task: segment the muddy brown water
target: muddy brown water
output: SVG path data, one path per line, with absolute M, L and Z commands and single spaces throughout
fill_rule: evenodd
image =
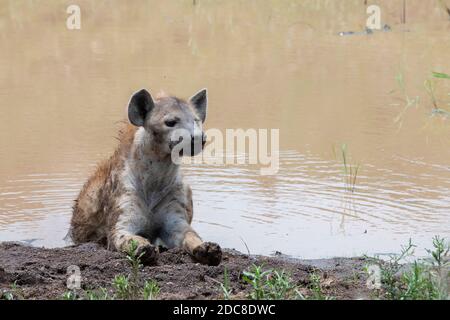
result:
M 420 247 L 429 247 L 432 235 L 450 235 L 450 119 L 438 115 L 431 117 L 432 103 L 423 84 L 433 71 L 450 72 L 450 19 L 439 1 L 407 0 L 407 24 L 401 24 L 402 1 L 366 1 L 381 5 L 382 23 L 391 25 L 392 31 L 366 35 L 338 36 L 340 31 L 363 31 L 367 17 L 365 1 L 236 1 L 218 2 L 185 0 L 173 2 L 151 1 L 76 1 L 81 9 L 81 30 L 66 29 L 66 9 L 70 2 L 1 1 L 0 9 L 0 241 L 17 240 L 49 247 L 63 246 L 74 198 L 96 162 L 110 155 L 116 144 L 115 136 L 130 94 L 144 86 L 156 93 L 161 89 L 186 98 L 202 87 L 209 88 L 208 128 L 274 128 L 280 130 L 280 170 L 275 176 L 261 176 L 258 165 L 185 165 L 186 177 L 194 189 L 195 227 L 203 237 L 227 247 L 258 254 L 270 254 L 277 250 L 300 258 L 318 258 L 394 252 L 411 237 Z M 360 164 L 354 193 L 346 191 L 340 148 L 345 142 L 351 164 Z M 449 80 L 435 82 L 439 107 L 450 109 Z M 419 101 L 405 109 L 405 97 Z M 404 91 L 395 79 L 400 73 L 403 77 Z

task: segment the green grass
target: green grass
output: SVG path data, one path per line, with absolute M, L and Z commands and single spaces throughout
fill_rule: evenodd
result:
M 153 300 L 157 298 L 160 292 L 160 289 L 158 284 L 155 280 L 151 280 L 149 281 L 145 281 L 142 294 L 145 301 L 146 300 Z
M 442 101 L 438 100 L 437 96 L 438 94 L 438 87 L 442 80 L 450 80 L 450 75 L 445 73 L 437 72 L 432 72 L 431 77 L 425 80 L 423 85 L 426 92 L 431 102 L 430 116 L 439 116 L 445 118 L 450 117 L 450 112 L 447 108 L 442 106 Z M 418 106 L 420 101 L 420 97 L 410 98 L 406 92 L 405 81 L 402 73 L 400 72 L 396 77 L 396 81 L 399 88 L 403 96 L 405 102 L 405 106 L 398 116 L 395 118 L 394 122 L 399 123 L 400 127 L 402 125 L 402 121 L 407 110 L 412 106 Z M 448 106 L 449 102 L 444 103 Z
M 76 291 L 68 291 L 66 292 L 62 295 L 62 299 L 65 300 L 76 300 L 78 299 L 78 295 Z
M 401 247 L 400 253 L 390 255 L 384 259 L 379 256 L 367 257 L 366 271 L 369 275 L 368 283 L 372 275 L 371 271 L 375 266 L 379 271 L 379 285 L 372 289 L 371 298 L 393 300 L 450 300 L 449 288 L 450 272 L 450 243 L 444 238 L 435 235 L 432 242 L 432 248 L 427 250 L 428 256 L 420 259 L 414 258 L 414 251 L 416 247 L 411 240 L 405 245 Z M 301 280 L 302 286 L 296 284 L 287 270 L 278 270 L 254 264 L 242 272 L 241 279 L 247 286 L 241 293 L 247 293 L 246 298 L 252 300 L 282 300 L 287 299 L 310 300 L 334 300 L 335 297 L 328 295 L 324 287 L 327 280 L 323 281 L 317 270 L 309 274 L 309 279 Z M 128 254 L 130 269 L 130 275 L 118 275 L 113 279 L 110 290 L 103 287 L 96 288 L 91 290 L 75 290 L 65 292 L 61 298 L 65 300 L 76 300 L 81 299 L 90 300 L 141 299 L 150 300 L 158 298 L 160 291 L 159 284 L 155 280 L 142 281 L 140 257 L 136 254 L 137 246 L 131 245 Z M 233 290 L 230 279 L 229 272 L 225 266 L 223 276 L 223 282 L 209 278 L 219 284 L 224 299 L 233 299 Z M 0 290 L 0 299 L 9 300 L 24 299 L 20 288 L 14 282 L 9 290 Z M 359 273 L 354 273 L 351 279 L 357 286 L 360 281 Z
M 436 97 L 436 84 L 434 80 L 435 79 L 426 79 L 424 82 L 424 87 L 430 98 L 432 102 L 433 108 L 434 109 L 439 109 Z
M 20 300 L 24 299 L 22 292 L 22 291 L 18 285 L 17 286 L 17 282 L 13 282 L 15 283 L 12 283 L 9 290 L 0 290 L 0 300 Z
M 310 275 L 310 289 L 311 295 L 307 298 L 310 300 L 334 300 L 334 297 L 329 296 L 324 294 L 323 289 L 321 283 L 321 278 L 318 274 L 314 273 Z
M 224 279 L 223 283 L 218 283 L 220 284 L 220 288 L 222 292 L 224 301 L 225 300 L 230 300 L 232 292 L 232 291 L 229 278 L 228 271 L 226 267 L 224 267 Z
M 402 126 L 403 120 L 405 114 L 412 106 L 416 106 L 417 107 L 420 101 L 420 97 L 418 96 L 411 98 L 407 93 L 404 77 L 402 72 L 399 72 L 395 77 L 396 82 L 398 86 L 403 97 L 402 98 L 404 101 L 404 106 L 402 110 L 399 114 L 394 120 L 395 123 L 399 124 L 400 128 Z
M 415 245 L 410 241 L 407 245 L 402 247 L 400 254 L 394 255 L 390 255 L 386 261 L 382 260 L 378 256 L 367 259 L 380 267 L 380 281 L 381 287 L 375 290 L 375 296 L 380 299 L 397 300 L 445 300 L 450 299 L 448 284 L 450 273 L 449 255 L 450 247 L 449 243 L 443 238 L 436 236 L 433 239 L 433 249 L 427 250 L 429 257 L 421 259 L 415 259 L 412 263 L 404 265 L 404 261 L 413 257 Z
M 433 248 L 428 250 L 428 257 L 414 260 L 414 251 L 416 247 L 410 240 L 407 245 L 402 246 L 399 254 L 391 254 L 385 259 L 381 259 L 380 256 L 366 257 L 367 261 L 366 272 L 370 274 L 371 266 L 377 266 L 379 271 L 379 282 L 380 286 L 373 289 L 371 298 L 393 300 L 445 300 L 450 299 L 449 290 L 450 268 L 450 245 L 446 239 L 436 236 L 432 240 Z M 311 273 L 306 286 L 301 287 L 296 285 L 287 271 L 267 268 L 262 265 L 253 265 L 242 272 L 242 281 L 247 284 L 247 294 L 246 298 L 252 300 L 281 300 L 288 299 L 311 300 L 333 300 L 336 298 L 325 293 L 321 276 L 316 271 Z M 114 278 L 112 294 L 103 288 L 92 291 L 87 291 L 83 294 L 72 292 L 66 292 L 62 298 L 67 300 L 80 299 L 98 300 L 117 299 L 156 299 L 161 291 L 155 280 L 146 281 L 140 286 L 132 281 L 140 281 L 140 264 L 139 257 L 132 253 L 137 250 L 131 250 L 128 255 L 131 269 L 130 276 L 119 275 Z M 224 268 L 223 282 L 210 278 L 217 283 L 224 299 L 233 299 L 233 290 L 227 268 Z M 355 284 L 359 282 L 359 278 L 353 274 Z M 11 294 L 2 299 L 14 299 Z
M 90 290 L 86 291 L 86 299 L 89 300 L 108 300 L 112 299 L 106 288 L 101 287 L 101 288 L 94 290 Z
M 334 147 L 333 150 L 334 155 L 337 160 L 342 162 L 343 178 L 346 191 L 353 193 L 355 192 L 357 179 L 361 167 L 360 164 L 352 164 L 350 161 L 350 156 L 348 150 L 347 144 L 343 143 L 340 148 L 338 153 Z
M 126 276 L 124 275 L 116 275 L 113 280 L 112 283 L 113 292 L 109 293 L 107 289 L 102 287 L 92 290 L 76 292 L 78 291 L 68 291 L 63 294 L 62 299 L 67 300 L 85 299 L 92 300 L 136 300 L 141 299 L 148 300 L 152 300 L 157 298 L 160 292 L 159 284 L 154 280 L 147 280 L 142 284 L 140 271 L 142 267 L 141 260 L 142 254 L 138 256 L 138 245 L 136 241 L 131 241 L 126 257 L 130 267 L 130 274 Z
M 433 116 L 438 115 L 446 117 L 450 117 L 450 112 L 439 105 L 436 96 L 436 82 L 430 79 L 429 79 L 425 81 L 425 88 L 427 91 L 432 101 L 433 106 L 432 115 Z M 432 77 L 435 79 L 450 79 L 450 75 L 446 74 L 447 73 L 432 72 Z
M 450 79 L 450 75 L 446 74 L 447 73 L 432 72 L 433 77 L 443 79 Z
M 249 299 L 253 300 L 257 300 L 268 299 L 270 294 L 266 289 L 266 285 L 268 277 L 271 271 L 269 270 L 264 271 L 262 266 L 253 265 L 250 270 L 243 272 L 243 277 L 242 277 L 244 281 L 251 285 L 252 290 L 248 296 Z
M 251 300 L 267 300 L 290 299 L 294 298 L 296 294 L 295 288 L 289 275 L 284 271 L 273 270 L 271 269 L 264 270 L 262 266 L 253 265 L 250 269 L 243 272 L 242 279 L 251 286 L 251 290 L 247 297 Z
M 266 269 L 262 266 L 252 265 L 249 269 L 243 272 L 242 278 L 250 287 L 250 291 L 247 296 L 248 299 L 253 300 L 284 300 L 288 299 L 309 300 L 329 300 L 333 298 L 324 294 L 321 284 L 321 277 L 316 274 L 311 274 L 309 287 L 307 288 L 309 294 L 306 296 L 300 292 L 300 288 L 295 285 L 290 275 L 284 270 Z
M 140 279 L 140 269 L 142 268 L 141 259 L 143 252 L 138 256 L 138 243 L 135 241 L 131 241 L 129 247 L 127 251 L 127 259 L 131 268 L 131 272 L 127 279 L 127 299 L 137 299 L 140 293 L 140 287 L 139 289 Z
M 400 72 L 396 75 L 395 79 L 399 87 L 404 99 L 406 103 L 406 108 L 408 108 L 414 105 L 417 105 L 419 101 L 420 98 L 417 96 L 413 98 L 412 98 L 407 94 L 404 76 L 402 72 Z
M 129 279 L 129 278 L 123 275 L 117 275 L 113 280 L 113 286 L 115 290 L 116 295 L 115 295 L 118 299 L 125 300 L 133 299 L 134 295 L 135 296 L 130 284 Z

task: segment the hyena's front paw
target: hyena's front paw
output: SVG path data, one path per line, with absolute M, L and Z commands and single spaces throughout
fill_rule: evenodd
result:
M 215 266 L 219 265 L 222 259 L 222 252 L 220 247 L 218 244 L 210 242 L 204 242 L 193 250 L 194 259 L 203 264 L 206 264 L 211 266 Z
M 140 255 L 140 260 L 142 264 L 147 265 L 156 265 L 159 254 L 158 246 L 154 246 L 150 244 L 145 244 L 147 245 L 142 245 L 138 246 L 137 251 L 137 253 L 136 251 L 138 258 Z

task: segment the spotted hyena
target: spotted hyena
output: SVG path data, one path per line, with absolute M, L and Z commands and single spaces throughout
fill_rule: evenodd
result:
M 173 161 L 173 151 L 181 145 L 189 145 L 190 156 L 200 153 L 205 143 L 205 136 L 201 125 L 205 121 L 207 105 L 207 92 L 205 88 L 186 101 L 172 96 L 160 95 L 154 100 L 149 92 L 143 89 L 132 95 L 128 107 L 128 122 L 119 134 L 119 144 L 113 155 L 107 160 L 100 164 L 95 172 L 84 185 L 75 202 L 71 223 L 70 236 L 75 243 L 93 241 L 102 243 L 115 250 L 126 251 L 133 239 L 138 245 L 138 254 L 142 253 L 142 261 L 147 264 L 156 263 L 159 245 L 169 248 L 182 247 L 196 260 L 204 264 L 219 265 L 222 256 L 221 249 L 217 244 L 203 241 L 190 225 L 193 215 L 192 190 L 183 181 L 178 162 Z M 188 139 L 174 139 L 174 133 L 181 130 L 188 133 Z M 176 154 L 183 155 L 178 150 Z

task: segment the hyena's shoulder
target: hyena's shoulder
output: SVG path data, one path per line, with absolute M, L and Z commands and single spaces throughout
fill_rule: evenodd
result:
M 130 125 L 125 125 L 119 132 L 119 145 L 112 156 L 99 164 L 82 188 L 74 204 L 71 225 L 71 237 L 75 242 L 96 241 L 100 238 L 106 236 L 107 230 L 116 221 L 120 211 L 117 203 L 119 199 L 125 191 L 122 179 L 122 173 L 124 169 L 125 162 L 132 145 L 136 129 Z
M 77 200 L 77 204 L 81 200 L 91 200 L 97 202 L 104 200 L 100 198 L 110 198 L 117 195 L 117 191 L 120 191 L 121 185 L 121 174 L 124 169 L 126 160 L 131 149 L 136 131 L 136 127 L 126 123 L 121 129 L 118 136 L 119 144 L 116 150 L 110 158 L 99 163 L 96 169 L 85 184 L 82 189 Z M 100 190 L 103 197 L 93 195 Z

